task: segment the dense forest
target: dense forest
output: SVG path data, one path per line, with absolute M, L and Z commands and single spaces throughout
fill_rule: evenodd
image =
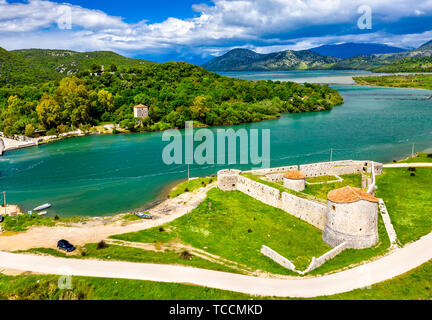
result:
M 130 131 L 158 131 L 173 128 L 182 128 L 186 120 L 193 120 L 198 124 L 213 126 L 218 125 L 231 125 L 264 120 L 277 117 L 284 112 L 301 112 L 328 110 L 344 101 L 337 91 L 325 85 L 298 84 L 287 82 L 260 81 L 254 82 L 225 77 L 190 64 L 182 62 L 169 63 L 147 63 L 132 67 L 119 66 L 115 64 L 106 65 L 103 73 L 101 65 L 94 64 L 87 70 L 79 71 L 75 74 L 66 76 L 61 79 L 35 83 L 27 80 L 23 83 L 4 84 L 0 89 L 0 130 L 8 135 L 21 134 L 32 136 L 41 131 L 49 135 L 66 132 L 78 128 L 86 130 L 101 123 L 116 123 Z M 133 118 L 133 107 L 137 104 L 149 105 L 149 117 L 143 121 Z

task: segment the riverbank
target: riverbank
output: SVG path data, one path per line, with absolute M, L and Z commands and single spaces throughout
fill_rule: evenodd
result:
M 376 86 L 381 87 L 403 88 L 424 89 L 428 90 L 432 90 L 432 75 L 430 74 L 425 75 L 417 74 L 402 75 L 397 75 L 376 76 L 358 77 L 353 78 L 356 83 L 360 85 Z M 432 96 L 428 98 L 432 100 Z

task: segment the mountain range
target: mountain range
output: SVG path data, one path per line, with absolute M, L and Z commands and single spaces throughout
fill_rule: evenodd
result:
M 371 70 L 392 64 L 402 59 L 409 59 L 413 58 L 418 59 L 429 58 L 432 54 L 432 41 L 429 41 L 418 48 L 413 50 L 405 50 L 400 48 L 374 44 L 348 44 L 324 46 L 308 50 L 297 51 L 289 50 L 266 54 L 260 54 L 248 49 L 234 49 L 219 57 L 213 59 L 202 66 L 208 70 L 225 72 L 232 71 L 271 71 L 333 69 L 354 69 Z M 356 54 L 361 52 L 368 52 L 368 54 Z M 340 58 L 346 56 L 349 58 Z
M 324 56 L 331 56 L 343 59 L 345 59 L 361 55 L 379 54 L 386 53 L 396 53 L 400 52 L 407 51 L 407 49 L 380 44 L 372 43 L 342 43 L 344 44 L 325 45 L 318 47 L 310 49 L 309 50 L 317 53 Z

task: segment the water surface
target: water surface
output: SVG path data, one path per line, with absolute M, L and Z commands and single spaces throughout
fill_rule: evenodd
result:
M 187 177 L 187 165 L 168 166 L 163 163 L 161 155 L 166 142 L 161 141 L 162 133 L 139 134 L 83 137 L 70 139 L 47 145 L 9 152 L 0 158 L 0 191 L 7 191 L 8 203 L 20 204 L 25 211 L 47 202 L 54 204 L 49 215 L 58 214 L 62 216 L 83 215 L 96 216 L 112 214 L 145 207 L 165 197 L 167 188 Z M 425 90 L 365 87 L 349 85 L 335 85 L 345 99 L 345 104 L 330 111 L 317 113 L 285 114 L 280 119 L 232 127 L 251 129 L 271 129 L 271 166 L 278 166 L 330 160 L 330 149 L 334 148 L 333 159 L 370 159 L 383 162 L 388 162 L 408 156 L 414 142 L 417 150 L 432 150 L 432 100 L 426 100 L 432 92 Z M 214 174 L 225 166 L 209 165 L 199 166 L 194 164 L 191 168 L 191 176 L 200 176 Z M 230 165 L 242 169 L 252 168 L 247 165 Z M 295 76 L 308 77 L 309 73 L 305 72 Z

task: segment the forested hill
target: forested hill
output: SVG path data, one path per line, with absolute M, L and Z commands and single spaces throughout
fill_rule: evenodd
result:
M 110 70 L 111 65 L 114 64 L 118 67 L 136 67 L 151 62 L 143 60 L 127 58 L 113 52 L 106 51 L 88 52 L 81 53 L 69 50 L 59 50 L 31 49 L 10 51 L 0 48 L 0 85 L 7 84 L 28 84 L 37 83 L 50 80 L 58 80 L 66 76 L 94 68 L 95 72 L 99 71 L 102 64 L 106 70 Z
M 343 103 L 343 99 L 336 90 L 324 85 L 303 85 L 287 82 L 260 81 L 255 82 L 225 77 L 196 66 L 183 62 L 144 64 L 130 68 L 112 66 L 118 71 L 98 73 L 83 71 L 59 80 L 16 86 L 7 85 L 0 87 L 0 130 L 9 135 L 17 134 L 34 135 L 36 129 L 45 131 L 48 135 L 70 131 L 79 127 L 86 130 L 102 122 L 117 123 L 131 131 L 157 131 L 172 128 L 184 128 L 185 121 L 192 120 L 199 124 L 210 125 L 232 125 L 276 118 L 283 112 L 299 112 L 329 110 L 334 106 Z M 149 105 L 149 117 L 142 121 L 134 118 L 132 107 L 137 104 Z

